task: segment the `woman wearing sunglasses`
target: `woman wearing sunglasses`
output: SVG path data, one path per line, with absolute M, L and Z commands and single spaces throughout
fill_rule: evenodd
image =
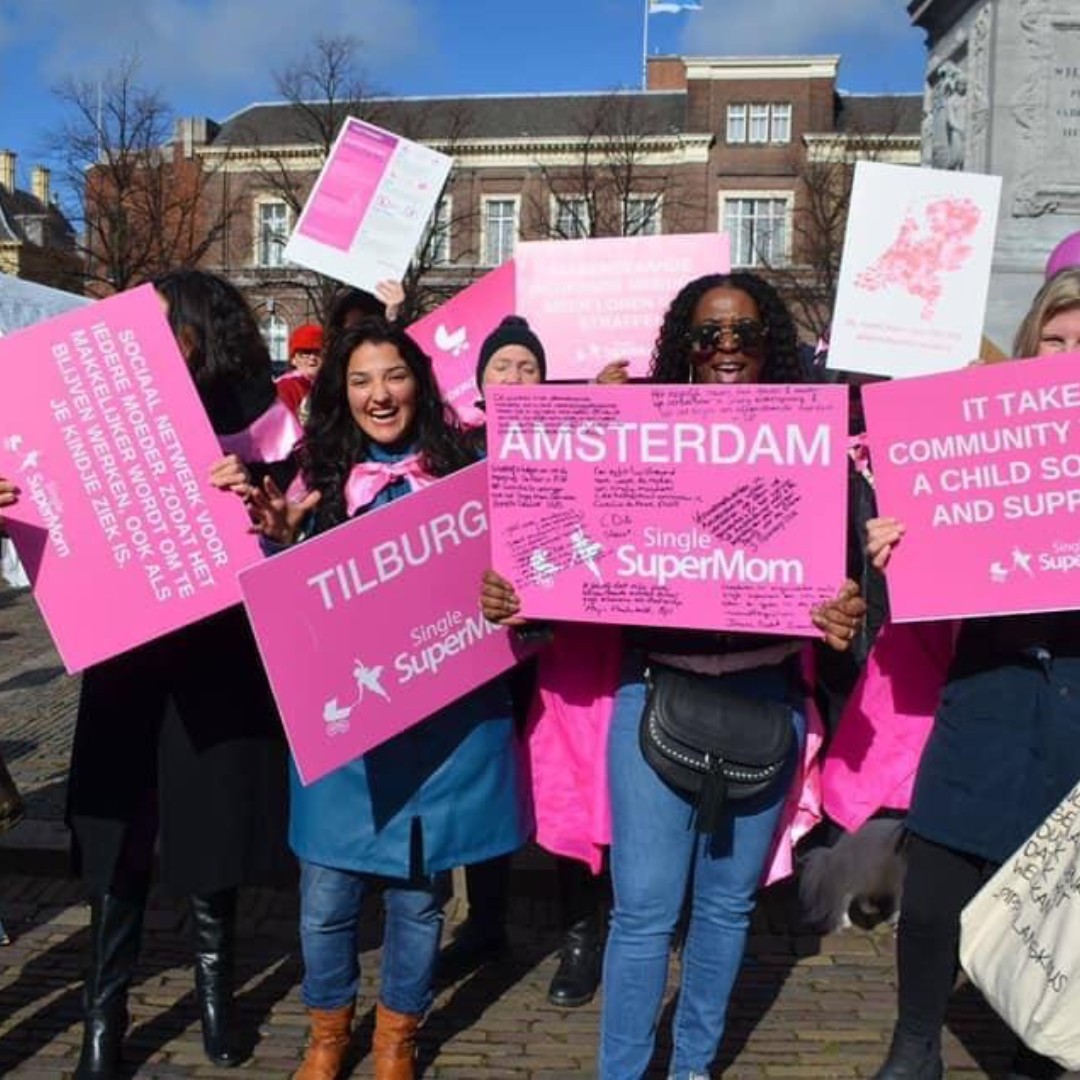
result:
M 754 899 L 797 765 L 805 727 L 799 657 L 806 640 L 757 635 L 629 628 L 608 741 L 614 905 L 605 955 L 599 1074 L 602 1080 L 636 1080 L 646 1074 L 652 1059 L 674 935 L 685 901 L 689 911 L 668 1076 L 674 1080 L 706 1080 L 722 1035 L 729 998 L 741 964 Z M 643 757 L 639 731 L 646 700 L 646 667 L 655 662 L 702 674 L 732 693 L 789 707 L 794 737 L 785 767 L 767 789 L 752 798 L 726 804 L 714 833 L 698 833 L 692 798 L 667 785 Z M 651 382 L 665 384 L 803 383 L 792 319 L 772 286 L 750 273 L 704 276 L 685 285 L 666 313 L 653 356 Z M 841 651 L 849 646 L 864 610 L 856 585 L 846 581 L 837 598 L 816 611 L 813 619 L 828 644 Z M 484 613 L 498 621 L 518 621 L 519 603 L 510 584 L 491 572 L 484 578 Z

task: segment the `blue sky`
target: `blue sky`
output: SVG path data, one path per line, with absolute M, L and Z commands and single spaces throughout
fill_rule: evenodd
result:
M 67 75 L 92 78 L 126 54 L 139 53 L 143 84 L 160 89 L 177 113 L 224 118 L 252 101 L 274 98 L 273 72 L 298 59 L 317 35 L 349 34 L 362 41 L 368 83 L 380 92 L 409 95 L 500 93 L 614 88 L 640 84 L 645 0 L 4 0 L 0 6 L 0 146 L 19 153 L 19 179 L 24 182 L 33 163 L 47 160 L 48 132 L 57 125 L 58 107 L 49 90 Z M 652 15 L 649 20 L 649 52 L 718 56 L 841 53 L 840 88 L 868 93 L 919 91 L 925 56 L 922 32 L 908 24 L 905 0 L 701 0 L 702 11 Z

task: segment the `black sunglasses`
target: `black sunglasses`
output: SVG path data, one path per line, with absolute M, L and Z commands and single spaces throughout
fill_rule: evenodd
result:
M 733 348 L 751 351 L 760 348 L 763 344 L 768 332 L 765 324 L 757 319 L 743 318 L 730 323 L 704 323 L 689 330 L 686 336 L 687 343 L 692 354 L 700 356 L 711 355 L 720 350 L 725 336 L 729 339 Z

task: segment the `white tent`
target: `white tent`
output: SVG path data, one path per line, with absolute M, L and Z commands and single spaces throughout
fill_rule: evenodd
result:
M 91 302 L 87 298 L 17 278 L 7 274 L 0 274 L 0 335 L 5 335 L 61 313 L 70 309 Z
M 73 308 L 89 303 L 90 299 L 0 273 L 0 336 L 14 332 Z M 12 586 L 23 587 L 29 584 L 11 541 L 4 537 L 0 542 L 0 575 Z

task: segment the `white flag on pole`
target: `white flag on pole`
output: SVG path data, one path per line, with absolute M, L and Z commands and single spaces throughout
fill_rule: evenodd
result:
M 648 6 L 647 13 L 650 15 L 660 13 L 676 13 L 687 10 L 702 10 L 702 6 L 700 3 L 688 2 L 667 2 L 667 0 L 648 0 Z

